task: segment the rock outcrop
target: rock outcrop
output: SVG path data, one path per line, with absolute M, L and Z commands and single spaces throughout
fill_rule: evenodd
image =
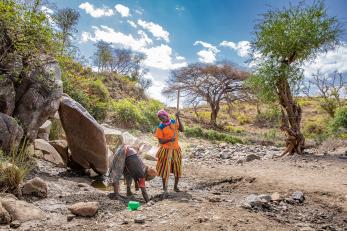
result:
M 47 56 L 41 56 L 41 65 L 30 67 L 30 71 L 22 76 L 21 82 L 16 91 L 16 107 L 12 116 L 19 119 L 27 136 L 30 140 L 34 140 L 37 136 L 38 130 L 43 123 L 58 110 L 61 96 L 63 92 L 60 67 L 57 61 Z
M 43 153 L 43 159 L 44 159 L 53 163 L 60 167 L 62 167 L 66 166 L 62 158 L 55 148 L 46 141 L 42 139 L 36 139 L 34 143 L 34 146 L 36 150 L 41 150 Z
M 86 109 L 77 102 L 67 96 L 63 96 L 59 109 L 59 114 L 63 128 L 65 132 L 68 144 L 71 154 L 72 160 L 84 168 L 89 169 L 91 168 L 100 174 L 106 174 L 108 169 L 108 153 L 104 131 L 101 125 L 90 115 Z
M 68 207 L 68 208 L 74 215 L 86 217 L 91 217 L 95 215 L 99 207 L 99 203 L 97 202 L 79 202 Z
M 1 76 L 0 74 L 0 112 L 1 112 L 5 114 L 10 115 L 13 113 L 15 106 L 15 91 L 13 83 L 8 75 L 5 75 Z
M 6 152 L 10 152 L 12 147 L 14 147 L 18 145 L 23 135 L 23 131 L 21 127 L 20 127 L 15 119 L 3 113 L 0 113 L 0 148 Z

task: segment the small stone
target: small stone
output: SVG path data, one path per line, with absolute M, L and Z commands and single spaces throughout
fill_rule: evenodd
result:
M 269 202 L 273 199 L 272 198 L 270 195 L 266 194 L 262 194 L 257 197 L 261 200 L 266 200 L 264 201 Z
M 29 195 L 36 196 L 42 198 L 46 198 L 47 196 L 47 185 L 41 178 L 37 177 L 34 178 L 34 179 L 27 181 L 24 185 L 22 189 L 22 194 L 25 195 Z
M 209 197 L 209 202 L 216 203 L 216 202 L 220 202 L 223 200 L 218 196 L 214 196 L 210 198 Z
M 273 193 L 271 196 L 271 200 L 274 201 L 281 201 L 282 199 L 281 200 L 281 195 L 277 192 Z
M 145 222 L 145 217 L 143 216 L 139 216 L 135 218 L 134 221 L 135 223 L 140 224 L 144 224 Z
M 304 193 L 300 191 L 297 191 L 292 194 L 292 199 L 296 201 L 300 201 L 298 202 L 303 203 L 305 199 L 304 194 Z
M 91 217 L 95 215 L 99 207 L 99 203 L 97 202 L 81 202 L 74 204 L 67 208 L 72 212 L 70 213 L 80 216 L 87 217 Z
M 76 215 L 71 214 L 67 216 L 67 220 L 68 222 L 73 220 L 76 216 Z
M 246 156 L 245 161 L 246 162 L 250 162 L 254 160 L 258 160 L 261 158 L 257 155 L 253 154 L 250 154 Z
M 129 224 L 129 221 L 127 220 L 122 220 L 120 224 L 123 225 Z
M 220 154 L 220 158 L 223 159 L 230 159 L 231 158 L 231 154 L 229 153 L 223 152 Z
M 200 223 L 203 223 L 208 221 L 208 218 L 204 217 L 200 217 L 196 220 Z
M 11 217 L 7 210 L 4 208 L 3 207 L 0 201 L 0 224 L 9 224 L 11 221 Z
M 21 222 L 19 220 L 15 220 L 11 222 L 10 225 L 11 228 L 16 229 L 20 227 L 21 226 Z
M 181 198 L 180 201 L 183 202 L 188 202 L 190 201 L 186 198 Z
M 78 183 L 77 186 L 80 187 L 88 187 L 89 185 L 85 183 Z

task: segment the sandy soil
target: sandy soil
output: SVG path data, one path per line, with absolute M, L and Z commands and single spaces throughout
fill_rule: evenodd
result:
M 140 192 L 135 192 L 134 198 L 126 198 L 122 201 L 112 200 L 109 196 L 110 191 L 104 191 L 91 187 L 91 181 L 89 177 L 77 175 L 73 172 L 62 169 L 56 168 L 47 162 L 39 161 L 38 167 L 30 177 L 39 176 L 47 182 L 49 189 L 49 196 L 45 199 L 25 198 L 42 209 L 46 215 L 46 219 L 41 221 L 31 221 L 22 224 L 17 230 L 177 230 L 314 230 L 347 230 L 347 160 L 328 155 L 322 156 L 309 155 L 286 157 L 281 159 L 257 160 L 240 165 L 225 163 L 221 160 L 215 163 L 199 161 L 189 158 L 189 147 L 184 162 L 184 175 L 180 183 L 182 192 L 176 193 L 171 191 L 167 199 L 162 200 L 160 196 L 161 190 L 161 185 L 159 177 L 148 183 L 148 190 L 153 202 L 144 205 Z M 271 194 L 277 192 L 284 198 L 288 198 L 296 191 L 303 191 L 306 200 L 302 203 L 293 203 L 289 201 L 277 202 L 269 202 L 265 208 L 246 208 L 242 206 L 245 198 L 251 194 Z M 69 205 L 81 201 L 99 201 L 101 206 L 96 216 L 92 218 L 74 218 L 70 221 L 66 221 L 70 213 L 67 209 Z M 141 209 L 137 211 L 127 211 L 127 201 L 136 199 L 142 203 Z M 133 221 L 136 217 L 144 220 L 144 224 L 138 224 Z M 0 226 L 0 230 L 10 230 L 9 226 Z M 155 165 L 155 162 L 145 161 L 150 165 Z M 170 185 L 170 190 L 173 183 L 171 178 Z M 121 193 L 125 194 L 123 186 Z M 190 144 L 191 148 L 196 144 Z

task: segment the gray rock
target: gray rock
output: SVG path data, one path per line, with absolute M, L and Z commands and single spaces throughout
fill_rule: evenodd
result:
M 231 154 L 226 152 L 222 152 L 220 155 L 220 158 L 223 159 L 230 159 L 231 158 Z
M 297 191 L 292 194 L 292 199 L 301 203 L 303 203 L 305 199 L 304 194 L 304 193 L 300 191 Z
M 22 194 L 25 195 L 29 195 L 45 198 L 47 197 L 47 185 L 41 178 L 37 177 L 34 178 L 34 179 L 27 181 L 24 185 L 22 189 Z
M 47 141 L 49 140 L 49 136 L 52 125 L 52 122 L 49 120 L 48 120 L 39 128 L 37 137 L 43 139 Z
M 66 166 L 62 158 L 55 148 L 46 141 L 42 139 L 35 139 L 34 144 L 35 149 L 38 150 L 42 150 L 43 152 L 43 159 L 44 159 L 53 163 L 60 167 L 62 167 Z
M 271 196 L 271 200 L 274 201 L 281 201 L 282 199 L 281 195 L 277 192 L 273 193 Z
M 79 216 L 87 217 L 91 217 L 95 215 L 98 210 L 100 205 L 99 204 L 98 202 L 79 202 L 68 207 L 69 211 L 73 214 Z
M 209 202 L 216 203 L 217 202 L 221 202 L 222 201 L 221 197 L 217 196 L 213 196 L 209 198 Z
M 134 220 L 135 223 L 140 224 L 144 224 L 145 222 L 145 217 L 140 215 L 141 216 L 137 216 Z
M 0 149 L 1 149 L 6 152 L 10 152 L 13 147 L 17 147 L 23 135 L 23 130 L 18 124 L 16 120 L 12 117 L 7 115 L 0 112 Z
M 264 200 L 267 202 L 269 202 L 273 199 L 272 198 L 270 195 L 266 194 L 262 194 L 258 196 L 259 199 Z
M 9 213 L 7 211 L 2 205 L 0 202 L 0 224 L 9 224 L 11 221 L 11 217 Z
M 246 162 L 250 162 L 254 160 L 258 160 L 261 158 L 257 155 L 253 154 L 250 154 L 246 156 L 245 160 Z
M 0 202 L 1 202 L 3 207 L 8 211 L 12 218 L 12 220 L 17 220 L 21 222 L 23 222 L 31 220 L 40 220 L 44 218 L 45 217 L 43 212 L 38 208 L 31 204 L 24 201 L 13 199 L 15 198 L 8 197 L 4 197 L 6 198 L 0 198 Z
M 116 130 L 117 129 L 110 128 L 106 126 L 102 126 L 102 128 L 103 128 L 106 140 L 106 144 L 113 150 L 117 147 L 122 144 L 122 131 Z
M 53 146 L 58 153 L 59 153 L 65 164 L 66 165 L 68 164 L 70 157 L 68 150 L 68 144 L 66 140 L 52 140 L 54 141 L 49 141 L 49 144 Z
M 0 75 L 0 112 L 8 115 L 12 115 L 13 112 L 15 107 L 15 91 L 14 87 L 13 82 L 8 75 Z
M 62 125 L 65 132 L 69 148 L 71 151 L 72 160 L 81 166 L 86 169 L 92 168 L 99 174 L 107 174 L 109 164 L 107 146 L 103 128 L 98 123 L 88 112 L 85 108 L 71 98 L 64 96 L 61 101 L 59 109 L 59 115 L 61 119 Z
M 258 196 L 254 194 L 250 194 L 252 195 L 247 196 L 244 201 L 242 205 L 243 207 L 248 208 L 253 208 L 255 207 L 262 208 L 262 207 L 267 205 L 268 203 L 268 201 L 264 199 L 263 199 Z
M 10 228 L 16 229 L 20 227 L 21 226 L 21 222 L 19 220 L 15 220 L 10 223 Z
M 42 65 L 40 66 L 31 67 L 30 71 L 22 78 L 19 86 L 16 90 L 16 105 L 13 116 L 19 119 L 27 136 L 30 140 L 34 140 L 37 136 L 39 127 L 51 116 L 58 110 L 61 96 L 63 92 L 60 68 L 58 62 L 47 56 L 41 56 L 41 61 Z

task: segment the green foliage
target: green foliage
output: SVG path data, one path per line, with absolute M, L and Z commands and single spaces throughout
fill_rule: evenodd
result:
M 59 56 L 58 60 L 62 68 L 62 74 L 63 86 L 64 92 L 68 94 L 72 98 L 76 101 L 80 103 L 95 119 L 100 120 L 104 120 L 107 114 L 109 108 L 110 100 L 108 89 L 100 79 L 95 77 L 92 72 L 88 69 L 83 67 L 81 64 L 74 62 L 71 58 L 67 57 Z
M 12 0 L 0 1 L 0 49 L 3 55 L 9 53 L 14 53 L 26 58 L 33 57 L 41 53 L 55 53 L 59 46 L 54 40 L 54 34 L 44 13 L 42 12 L 35 12 L 28 8 L 23 4 L 19 4 Z
M 331 121 L 330 126 L 333 132 L 337 132 L 340 130 L 345 133 L 347 133 L 346 131 L 347 129 L 347 107 L 343 107 L 343 108 L 338 109 L 336 113 L 335 114 L 335 118 Z
M 60 120 L 54 119 L 52 120 L 52 124 L 49 136 L 49 140 L 56 140 L 60 139 L 61 135 L 65 132 L 64 131 L 61 124 Z
M 243 142 L 239 139 L 230 135 L 215 131 L 216 130 L 206 130 L 199 127 L 191 127 L 193 128 L 186 127 L 185 130 L 185 134 L 187 137 L 191 137 L 202 138 L 214 141 L 222 141 L 233 144 L 237 143 L 241 143 Z
M 272 129 L 268 131 L 269 132 L 264 133 L 264 136 L 265 140 L 269 141 L 273 141 L 272 142 L 276 140 L 277 134 L 277 129 Z
M 114 113 L 113 120 L 116 125 L 123 127 L 133 129 L 138 129 L 144 131 L 153 131 L 159 122 L 156 115 L 157 111 L 164 106 L 159 101 L 153 100 L 149 100 L 137 101 L 130 99 L 121 99 L 123 100 L 114 101 L 112 104 L 112 109 L 111 109 Z
M 236 119 L 240 124 L 241 125 L 248 124 L 251 120 L 251 118 L 245 114 L 237 113 L 236 115 Z
M 279 123 L 281 117 L 281 113 L 278 107 L 271 107 L 271 108 L 264 111 L 256 115 L 254 122 L 254 123 L 260 127 L 277 127 Z
M 24 141 L 20 148 L 12 148 L 12 149 L 9 155 L 5 155 L 0 149 L 0 187 L 2 191 L 16 194 L 20 194 L 19 186 L 30 171 L 32 169 L 33 163 L 30 158 L 30 154 L 27 149 L 26 142 Z
M 240 127 L 235 127 L 231 125 L 227 125 L 225 128 L 225 130 L 232 133 L 236 133 L 240 134 L 244 132 L 244 129 Z

